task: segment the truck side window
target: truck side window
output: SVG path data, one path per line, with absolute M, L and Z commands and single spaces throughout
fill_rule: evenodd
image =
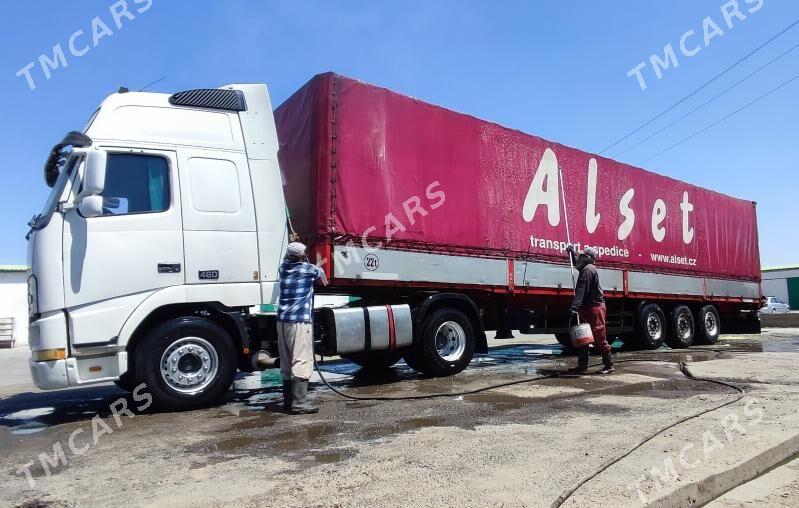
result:
M 162 212 L 169 208 L 170 200 L 170 191 L 167 161 L 163 157 L 151 155 L 135 154 L 109 154 L 106 169 L 106 176 L 104 189 L 101 195 L 103 199 L 103 215 L 118 215 L 142 213 Z

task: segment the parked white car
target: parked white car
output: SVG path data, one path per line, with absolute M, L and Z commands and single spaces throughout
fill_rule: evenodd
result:
M 760 310 L 761 313 L 772 313 L 770 314 L 786 313 L 790 312 L 790 306 L 786 303 L 780 299 L 776 297 L 767 297 L 765 305 Z

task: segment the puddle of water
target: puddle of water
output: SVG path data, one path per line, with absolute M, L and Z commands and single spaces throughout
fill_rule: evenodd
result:
M 280 433 L 270 436 L 270 440 L 269 447 L 280 452 L 292 452 L 300 450 L 306 450 L 311 447 L 317 446 L 324 440 L 326 440 L 340 433 L 339 429 L 335 425 L 323 422 L 308 425 L 298 429 Z
M 48 426 L 44 424 L 37 422 L 29 422 L 17 427 L 15 427 L 10 430 L 10 434 L 15 435 L 25 435 L 37 433 L 48 428 Z
M 30 420 L 39 417 L 51 414 L 56 410 L 52 407 L 40 407 L 42 408 L 37 408 L 21 410 L 4 416 L 5 419 L 16 420 Z
M 534 398 L 521 397 L 502 392 L 490 391 L 475 394 L 465 395 L 462 399 L 467 402 L 481 404 L 487 404 L 496 409 L 516 409 L 536 403 Z
M 784 332 L 771 330 L 767 332 L 764 332 L 761 336 L 753 335 L 742 337 L 732 336 L 724 337 L 716 344 L 711 347 L 718 348 L 722 348 L 729 347 L 730 349 L 743 350 L 749 352 L 799 352 L 799 339 L 794 332 Z
M 763 352 L 793 352 L 791 353 L 799 352 L 799 340 L 773 340 L 775 341 L 770 341 L 763 344 Z
M 279 417 L 275 413 L 267 412 L 258 412 L 248 411 L 244 410 L 238 416 L 243 417 L 254 416 L 231 426 L 231 430 L 247 430 L 263 428 L 267 428 L 273 426 Z
M 355 455 L 355 450 L 327 450 L 325 451 L 316 452 L 311 455 L 312 462 L 322 464 L 330 464 L 342 461 Z
M 322 370 L 323 374 L 325 378 L 328 382 L 338 382 L 351 379 L 354 377 L 351 375 L 342 373 L 332 372 L 326 370 Z M 311 376 L 309 383 L 312 384 L 321 384 L 322 382 L 318 372 L 314 371 Z
M 253 437 L 234 437 L 215 442 L 209 447 L 213 451 L 228 452 L 237 450 L 243 447 L 248 447 L 258 443 L 259 440 Z

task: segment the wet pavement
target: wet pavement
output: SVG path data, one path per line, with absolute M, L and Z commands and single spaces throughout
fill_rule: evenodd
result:
M 625 351 L 618 342 L 614 344 L 618 373 L 608 376 L 591 375 L 576 377 L 563 372 L 576 361 L 548 336 L 524 336 L 508 343 L 492 340 L 489 355 L 479 355 L 463 373 L 445 378 L 424 378 L 401 362 L 384 375 L 375 376 L 342 359 L 321 364 L 324 378 L 337 389 L 356 397 L 413 397 L 446 394 L 443 398 L 383 401 L 345 400 L 327 388 L 315 372 L 312 381 L 313 396 L 322 409 L 318 415 L 295 417 L 282 413 L 279 372 L 273 370 L 239 376 L 224 405 L 182 413 L 155 413 L 147 411 L 123 423 L 113 438 L 113 447 L 122 451 L 139 447 L 130 435 L 176 448 L 187 461 L 189 470 L 200 470 L 246 457 L 257 458 L 267 456 L 279 461 L 283 470 L 334 464 L 356 457 L 362 443 L 383 441 L 400 434 L 427 428 L 450 428 L 472 430 L 480 426 L 542 423 L 563 412 L 583 411 L 601 415 L 623 416 L 631 410 L 624 400 L 627 396 L 668 402 L 696 396 L 715 400 L 731 395 L 727 387 L 687 378 L 680 371 L 680 363 L 725 359 L 751 352 L 799 352 L 799 335 L 794 331 L 771 330 L 760 336 L 723 337 L 716 345 L 685 350 Z M 113 423 L 110 404 L 123 397 L 131 408 L 138 405 L 112 384 L 57 392 L 28 391 L 0 397 L 0 446 L 3 468 L 10 479 L 21 480 L 16 468 L 27 457 L 34 457 L 79 428 L 90 428 L 96 415 Z M 31 470 L 36 479 L 47 475 L 38 465 Z M 501 383 L 508 386 L 488 390 Z
M 395 397 L 458 393 L 515 381 L 554 374 L 565 370 L 572 359 L 557 343 L 535 343 L 541 340 L 538 336 L 525 336 L 536 342 L 506 345 L 495 339 L 488 355 L 476 355 L 468 369 L 459 375 L 443 378 L 425 378 L 401 362 L 385 373 L 372 374 L 347 361 L 338 360 L 321 363 L 322 374 L 331 385 L 356 397 Z M 112 384 L 52 392 L 30 391 L 0 398 L 0 434 L 23 435 L 39 432 L 50 427 L 88 420 L 97 414 L 105 418 L 111 414 L 109 406 L 113 401 L 127 394 Z M 618 371 L 667 378 L 673 376 L 672 364 L 703 361 L 723 357 L 723 352 L 799 352 L 799 337 L 789 331 L 772 330 L 763 339 L 757 336 L 725 337 L 713 346 L 700 346 L 678 351 L 664 347 L 656 351 L 626 351 L 620 342 L 614 342 L 614 353 L 619 364 Z M 243 418 L 254 412 L 276 412 L 281 398 L 281 380 L 277 369 L 239 375 L 226 403 L 220 408 L 210 408 L 205 411 L 222 411 Z M 559 386 L 585 388 L 594 384 L 591 377 L 564 376 L 541 383 L 545 386 L 554 384 Z M 322 383 L 315 371 L 311 383 L 312 389 L 319 395 L 335 397 Z M 467 401 L 479 400 L 502 405 L 491 391 L 482 394 L 465 396 Z M 625 363 L 631 360 L 662 361 L 668 365 L 652 363 Z

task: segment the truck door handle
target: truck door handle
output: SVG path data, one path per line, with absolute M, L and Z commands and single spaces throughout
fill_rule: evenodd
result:
M 181 273 L 181 263 L 175 263 L 171 264 L 167 263 L 159 263 L 157 266 L 158 273 Z

